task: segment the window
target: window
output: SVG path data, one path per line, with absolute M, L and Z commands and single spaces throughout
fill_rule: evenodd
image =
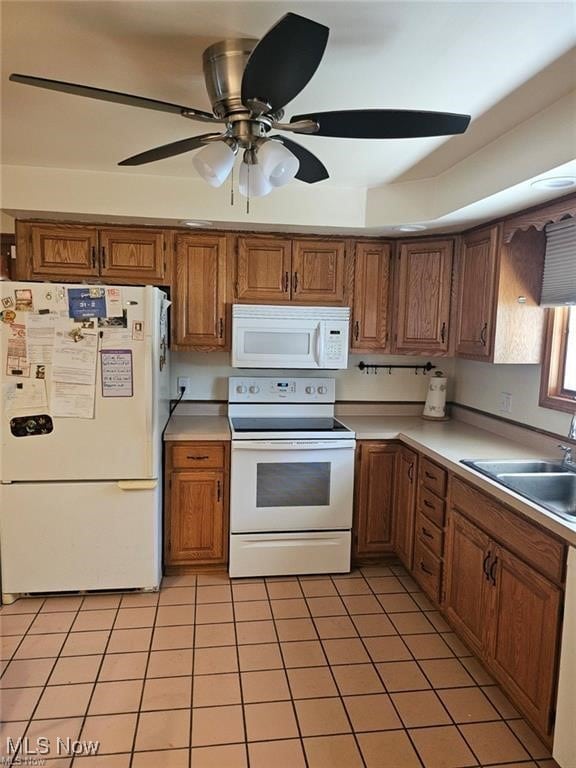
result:
M 576 306 L 548 309 L 540 398 L 540 406 L 571 412 L 576 411 Z

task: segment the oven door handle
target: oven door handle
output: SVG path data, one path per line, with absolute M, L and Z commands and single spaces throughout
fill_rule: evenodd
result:
M 277 440 L 273 441 L 259 440 L 248 440 L 244 441 L 232 441 L 232 451 L 283 451 L 298 450 L 302 451 L 315 450 L 349 449 L 352 450 L 355 448 L 355 440 L 317 440 L 287 441 Z

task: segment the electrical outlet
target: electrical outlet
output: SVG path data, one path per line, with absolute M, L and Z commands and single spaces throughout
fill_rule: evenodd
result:
M 178 396 L 183 386 L 185 390 L 183 397 L 187 399 L 191 396 L 191 379 L 188 377 L 178 377 L 177 380 L 178 392 Z
M 502 413 L 511 413 L 512 409 L 512 394 L 508 392 L 501 392 L 500 394 L 499 411 Z

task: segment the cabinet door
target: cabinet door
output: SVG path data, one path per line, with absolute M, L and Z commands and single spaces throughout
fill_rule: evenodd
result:
M 293 245 L 292 272 L 292 298 L 298 302 L 323 305 L 346 305 L 347 296 L 345 274 L 345 257 L 346 247 L 344 241 L 294 240 Z
M 412 569 L 415 513 L 417 467 L 418 457 L 416 453 L 402 446 L 398 452 L 397 469 L 397 485 L 395 503 L 395 528 L 394 535 L 396 552 L 408 569 Z
M 225 348 L 227 344 L 226 301 L 227 294 L 226 259 L 226 237 L 215 235 L 178 235 L 176 241 L 176 284 L 174 290 L 175 317 L 174 334 L 176 346 L 190 346 L 204 348 Z
M 354 555 L 359 556 L 377 555 L 393 551 L 392 530 L 392 519 L 394 507 L 396 462 L 398 446 L 393 444 L 361 442 L 358 449 L 356 473 L 356 490 L 354 524 Z
M 226 561 L 227 544 L 224 517 L 224 473 L 220 471 L 174 471 L 171 476 L 169 539 L 167 543 L 167 564 L 200 563 L 221 563 Z
M 491 619 L 491 603 L 493 596 L 486 568 L 495 555 L 495 545 L 491 545 L 489 537 L 465 518 L 452 509 L 449 518 L 445 564 L 446 581 L 445 592 L 445 606 L 446 614 L 452 624 L 474 651 L 479 654 L 483 651 L 487 626 Z
M 358 242 L 355 253 L 354 294 L 351 341 L 351 349 L 355 351 L 377 351 L 390 352 L 389 335 L 391 264 L 391 248 L 389 244 L 378 242 Z
M 101 275 L 112 280 L 127 280 L 139 284 L 151 284 L 162 282 L 165 272 L 165 234 L 162 230 L 144 229 L 111 229 L 99 230 Z
M 443 353 L 448 352 L 453 242 L 449 240 L 408 243 L 400 244 L 397 267 L 397 306 L 395 340 L 395 350 L 400 352 Z
M 291 263 L 291 241 L 278 238 L 260 238 L 238 237 L 237 246 L 236 279 L 236 298 L 242 301 L 283 303 L 290 301 Z
M 72 225 L 52 225 L 30 224 L 30 233 L 31 261 L 32 267 L 31 278 L 42 277 L 68 278 L 72 280 L 79 279 L 89 276 L 98 276 L 99 270 L 97 255 L 98 239 L 96 228 Z
M 497 251 L 499 243 L 499 228 L 495 226 L 463 235 L 460 253 L 458 299 L 458 313 L 456 343 L 456 355 L 469 356 L 481 359 L 491 359 L 493 344 L 493 326 L 497 261 Z
M 562 593 L 560 589 L 505 549 L 498 547 L 490 572 L 492 588 L 496 595 L 496 613 L 490 624 L 488 651 L 491 667 L 534 725 L 545 735 L 550 731 L 553 700 Z

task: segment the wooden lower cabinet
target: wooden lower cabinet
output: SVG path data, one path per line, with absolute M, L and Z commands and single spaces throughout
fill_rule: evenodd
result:
M 165 534 L 165 566 L 173 572 L 180 566 L 225 566 L 227 562 L 228 542 L 229 445 L 224 443 L 173 442 L 167 444 L 166 458 Z M 215 462 L 221 465 L 214 467 Z
M 445 614 L 455 629 L 477 654 L 539 734 L 549 743 L 553 724 L 553 712 L 556 683 L 558 651 L 561 626 L 560 615 L 563 596 L 563 590 L 486 533 L 460 513 L 452 509 L 449 514 L 446 561 Z
M 393 532 L 393 518 L 396 498 L 396 463 L 400 448 L 398 444 L 379 441 L 358 441 L 356 452 L 356 475 L 355 504 L 353 530 L 353 556 L 354 560 L 367 559 L 394 552 Z
M 397 555 L 407 568 L 412 569 L 416 491 L 416 480 L 418 468 L 418 456 L 414 451 L 402 446 L 398 449 L 394 525 L 394 534 L 395 550 Z

